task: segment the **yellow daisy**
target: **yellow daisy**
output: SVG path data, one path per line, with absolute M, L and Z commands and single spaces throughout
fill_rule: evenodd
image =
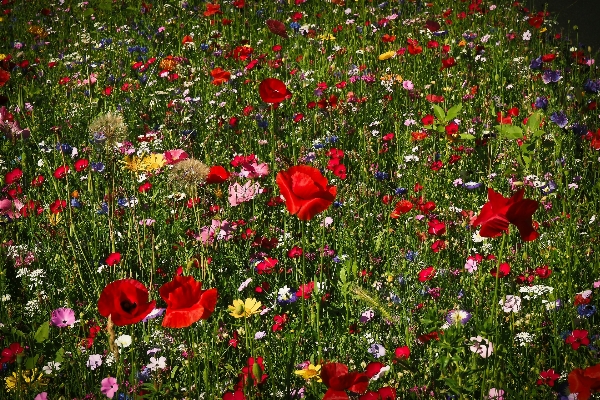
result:
M 260 313 L 261 302 L 253 298 L 249 298 L 244 301 L 237 299 L 233 300 L 233 305 L 228 306 L 230 313 L 234 318 L 240 318 L 244 317 L 247 318 L 255 314 Z
M 322 381 L 319 374 L 320 374 L 321 365 L 317 365 L 309 364 L 309 366 L 305 369 L 297 370 L 296 369 L 295 374 L 307 380 L 309 380 L 313 378 L 316 378 L 317 382 L 322 382 Z
M 163 154 L 151 154 L 143 158 L 142 162 L 140 167 L 144 170 L 148 172 L 158 169 L 162 168 L 166 164 L 166 160 Z

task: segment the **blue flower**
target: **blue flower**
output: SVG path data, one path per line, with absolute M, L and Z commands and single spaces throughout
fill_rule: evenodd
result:
M 542 58 L 541 56 L 531 61 L 530 65 L 530 69 L 536 70 L 534 69 L 540 69 L 543 63 Z
M 419 253 L 411 250 L 408 250 L 405 256 L 406 260 L 411 261 L 409 262 L 414 262 Z
M 376 358 L 380 358 L 385 356 L 386 352 L 385 348 L 380 344 L 373 343 L 370 347 L 369 346 L 368 352 L 374 356 Z
M 100 173 L 104 172 L 105 168 L 105 165 L 101 162 L 92 162 L 91 164 L 91 168 L 93 172 L 98 172 Z
M 482 183 L 474 182 L 471 181 L 471 182 L 464 183 L 462 186 L 467 189 L 469 190 L 473 190 L 478 188 L 482 186 Z
M 588 93 L 597 94 L 600 90 L 600 80 L 593 80 L 587 79 L 583 85 L 583 89 Z
M 542 76 L 542 79 L 545 84 L 558 82 L 563 77 L 560 75 L 560 71 L 556 70 L 556 71 L 549 70 L 545 70 Z
M 558 111 L 560 112 L 556 112 L 551 115 L 550 120 L 555 123 L 561 128 L 563 128 L 568 124 L 568 120 L 565 113 L 562 111 Z
M 586 125 L 578 123 L 573 123 L 570 128 L 573 132 L 573 133 L 578 135 L 581 136 L 586 135 L 588 131 L 588 129 Z
M 408 191 L 408 189 L 401 187 L 402 188 L 398 188 L 395 190 L 395 194 L 398 195 L 403 195 L 407 193 Z
M 65 154 L 69 154 L 70 155 L 72 153 L 73 147 L 70 145 L 66 143 L 60 144 L 62 143 L 57 143 L 56 148 L 56 150 L 60 151 Z
M 81 204 L 78 199 L 74 198 L 70 200 L 72 201 L 70 202 L 72 207 L 79 208 L 81 207 Z
M 385 180 L 389 179 L 389 174 L 385 172 L 381 171 L 377 171 L 376 173 L 375 171 L 374 177 L 378 180 Z
M 596 306 L 589 304 L 582 304 L 578 306 L 577 311 L 579 315 L 588 318 L 594 314 L 596 313 Z
M 546 110 L 548 105 L 548 100 L 547 98 L 542 96 L 543 97 L 537 97 L 535 100 L 534 104 L 536 108 Z

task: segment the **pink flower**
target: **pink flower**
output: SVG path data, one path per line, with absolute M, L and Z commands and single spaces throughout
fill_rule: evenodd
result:
M 168 150 L 163 154 L 166 160 L 168 165 L 173 165 L 179 162 L 189 158 L 189 157 L 188 153 L 181 149 L 176 149 L 172 150 Z
M 471 337 L 472 345 L 470 346 L 470 350 L 478 354 L 483 358 L 486 358 L 492 354 L 493 350 L 492 343 L 488 340 L 479 336 L 475 337 Z
M 258 178 L 266 177 L 269 173 L 269 169 L 268 164 L 264 163 L 258 164 L 256 160 L 251 161 L 253 162 L 247 163 L 242 163 L 242 169 L 239 175 L 251 179 Z
M 229 187 L 229 194 L 228 199 L 231 206 L 236 206 L 242 203 L 252 200 L 255 196 L 261 192 L 261 186 L 257 183 L 253 183 L 250 181 L 248 181 L 242 186 L 237 182 L 230 186 Z
M 35 396 L 34 400 L 47 400 L 47 392 L 41 392 Z
M 101 392 L 109 398 L 112 399 L 115 394 L 117 391 L 119 386 L 118 386 L 116 378 L 112 377 L 107 377 L 101 381 Z
M 501 389 L 491 388 L 489 392 L 488 396 L 484 397 L 487 399 L 494 400 L 504 400 L 504 398 L 503 396 L 505 392 Z

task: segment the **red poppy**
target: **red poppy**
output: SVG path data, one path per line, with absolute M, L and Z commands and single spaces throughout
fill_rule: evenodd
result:
M 85 170 L 89 165 L 89 161 L 86 159 L 78 159 L 74 164 L 75 169 L 77 172 L 81 172 Z
M 452 57 L 447 57 L 449 58 L 442 59 L 442 66 L 440 69 L 440 71 L 445 70 L 443 69 L 449 68 L 457 64 L 454 58 Z
M 581 346 L 587 346 L 590 342 L 588 335 L 588 330 L 579 330 L 577 329 L 572 331 L 571 335 L 566 338 L 565 341 L 568 344 L 570 344 L 573 350 L 577 350 Z
M 141 193 L 146 193 L 151 190 L 152 186 L 152 184 L 151 183 L 146 181 L 141 185 L 138 187 L 138 191 Z
M 494 268 L 490 270 L 490 273 L 494 278 L 499 277 L 497 278 L 502 278 L 510 274 L 511 269 L 509 264 L 507 263 L 502 263 L 498 268 Z
M 228 81 L 231 77 L 231 73 L 222 69 L 222 68 L 218 67 L 213 69 L 210 73 L 213 79 L 211 83 L 214 85 L 220 85 Z
M 198 282 L 191 276 L 175 276 L 171 282 L 163 284 L 159 290 L 160 296 L 167 304 L 166 312 L 162 324 L 163 327 L 176 328 L 182 328 L 187 327 L 201 319 L 206 320 L 214 311 L 217 300 L 217 289 L 202 290 L 202 282 Z
M 269 375 L 263 373 L 265 368 L 263 361 L 263 357 L 256 357 L 258 358 L 249 357 L 247 364 L 242 370 L 242 374 L 240 376 L 242 385 L 245 385 L 250 376 L 254 382 L 254 386 L 265 383 Z
M 42 185 L 45 180 L 44 176 L 42 175 L 40 175 L 38 176 L 32 180 L 31 185 L 35 187 L 38 187 Z
M 259 88 L 259 93 L 262 100 L 266 103 L 279 103 L 287 99 L 291 98 L 292 94 L 287 88 L 285 84 L 281 80 L 273 78 L 266 78 L 260 83 Z
M 285 171 L 281 171 L 277 174 L 276 181 L 281 193 L 286 201 L 286 206 L 289 212 L 296 215 L 302 220 L 310 220 L 317 214 L 329 208 L 335 199 L 337 192 L 337 187 L 328 185 L 328 181 L 317 168 L 300 164 L 299 166 L 294 166 Z
M 508 232 L 509 223 L 516 225 L 521 237 L 525 241 L 531 241 L 536 239 L 540 235 L 533 229 L 532 215 L 537 209 L 539 205 L 538 201 L 527 199 L 523 199 L 524 189 L 522 189 L 516 193 L 510 198 L 503 197 L 500 193 L 496 193 L 493 189 L 488 188 L 488 201 L 483 207 L 478 217 L 473 222 L 473 226 L 477 226 L 482 225 L 480 232 L 481 237 L 498 237 L 504 232 Z
M 207 17 L 219 13 L 217 14 L 221 14 L 222 13 L 220 9 L 220 4 L 213 4 L 210 3 L 206 4 L 206 11 L 202 14 Z
M 430 280 L 435 277 L 436 273 L 436 269 L 432 266 L 430 266 L 420 271 L 418 275 L 418 280 L 421 282 L 425 282 Z
M 389 387 L 384 387 L 376 391 L 369 391 L 363 395 L 359 397 L 359 400 L 396 400 L 396 389 Z
M 428 222 L 429 227 L 428 232 L 429 234 L 437 236 L 443 235 L 445 233 L 446 229 L 445 223 L 436 219 L 434 219 Z
M 342 400 L 349 399 L 346 390 L 356 393 L 364 393 L 367 389 L 370 380 L 367 374 L 354 371 L 349 373 L 347 365 L 339 363 L 327 363 L 322 366 L 320 375 L 322 382 L 326 385 L 328 389 L 323 398 L 323 400 Z
M 55 202 L 50 205 L 50 207 L 49 207 L 52 214 L 57 214 L 65 210 L 67 204 L 66 201 L 67 200 L 56 200 Z
M 53 176 L 57 179 L 61 179 L 67 176 L 68 173 L 70 169 L 68 165 L 64 165 L 59 167 L 54 171 Z
M 408 359 L 410 356 L 410 350 L 408 346 L 403 346 L 395 349 L 395 358 L 398 359 Z
M 283 38 L 288 38 L 288 35 L 286 31 L 286 25 L 281 22 L 273 19 L 269 19 L 265 22 L 268 28 L 272 33 L 277 35 Z
M 425 26 L 429 31 L 434 32 L 438 31 L 441 27 L 439 23 L 435 21 L 431 20 L 427 20 Z
M 539 30 L 544 21 L 544 18 L 541 16 L 536 16 L 534 17 L 530 17 L 528 20 L 528 24 L 533 27 Z
M 210 168 L 209 173 L 206 179 L 206 183 L 208 184 L 221 183 L 225 182 L 229 177 L 230 176 L 229 172 L 223 167 L 221 166 L 214 166 Z
M 10 73 L 1 68 L 0 69 L 0 87 L 3 87 L 10 79 Z
M 583 369 L 574 369 L 568 376 L 569 388 L 571 393 L 577 393 L 577 400 L 588 400 L 593 392 L 600 392 L 600 364 Z
M 148 289 L 140 282 L 133 279 L 121 279 L 108 284 L 101 293 L 98 302 L 98 310 L 101 315 L 105 317 L 111 316 L 112 322 L 118 326 L 130 325 L 141 321 L 154 309 L 156 301 L 148 302 Z
M 193 43 L 193 38 L 191 36 L 187 35 L 185 35 L 182 40 L 182 45 L 185 45 L 189 43 Z
M 440 95 L 438 95 L 430 94 L 426 95 L 426 100 L 432 103 L 440 103 L 445 101 L 444 97 Z
M 24 348 L 18 342 L 14 342 L 6 348 L 2 350 L 0 361 L 0 365 L 6 363 L 11 363 L 15 362 L 18 356 L 22 356 L 24 353 Z
M 22 170 L 18 169 L 20 168 L 16 168 L 11 171 L 7 172 L 5 176 L 5 184 L 10 185 L 20 180 L 23 174 Z
M 117 252 L 113 253 L 111 253 L 106 259 L 105 261 L 108 266 L 113 266 L 117 264 L 121 261 L 121 254 Z

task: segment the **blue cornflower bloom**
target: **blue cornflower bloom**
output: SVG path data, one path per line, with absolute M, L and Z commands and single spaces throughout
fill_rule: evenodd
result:
M 568 120 L 566 114 L 562 111 L 558 111 L 560 112 L 556 112 L 551 115 L 550 120 L 555 123 L 561 128 L 563 128 L 568 124 Z
M 398 195 L 403 195 L 407 193 L 408 191 L 408 189 L 401 187 L 402 188 L 398 188 L 395 190 L 395 194 Z
M 546 110 L 548 105 L 548 100 L 547 98 L 542 96 L 543 97 L 537 97 L 535 100 L 534 104 L 536 108 Z
M 385 172 L 381 171 L 377 171 L 376 173 L 375 171 L 374 177 L 378 180 L 385 180 L 389 179 L 389 174 Z
M 98 172 L 100 173 L 104 172 L 105 168 L 105 165 L 101 162 L 92 162 L 91 164 L 91 168 L 93 172 Z
M 595 80 L 587 79 L 583 85 L 583 89 L 588 93 L 597 94 L 600 90 L 600 80 Z
M 596 313 L 596 306 L 589 304 L 582 304 L 577 307 L 577 311 L 579 315 L 588 318 Z
M 531 61 L 530 65 L 530 69 L 540 69 L 543 63 L 542 58 L 541 56 Z

